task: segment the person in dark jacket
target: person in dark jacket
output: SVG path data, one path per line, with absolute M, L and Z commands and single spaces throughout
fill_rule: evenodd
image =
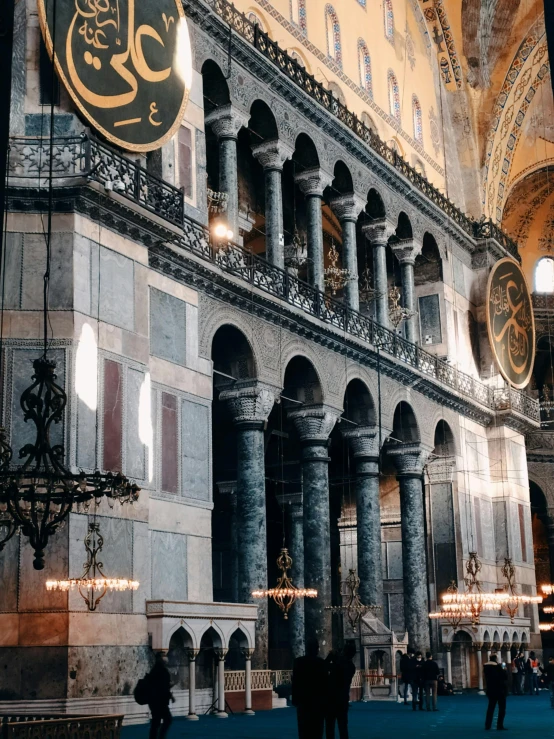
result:
M 317 639 L 310 639 L 306 646 L 306 656 L 296 658 L 293 665 L 292 686 L 292 695 L 291 700 L 297 711 L 298 739 L 323 739 L 325 710 L 328 688 L 328 673 L 325 661 L 318 656 L 319 646 Z
M 423 664 L 422 669 L 426 702 L 426 710 L 431 711 L 431 695 L 432 697 L 432 710 L 437 712 L 437 695 L 438 683 L 437 683 L 440 672 L 437 662 L 433 660 L 431 652 L 427 652 L 425 661 Z
M 490 731 L 496 706 L 498 703 L 498 709 L 497 730 L 505 730 L 504 721 L 506 710 L 507 682 L 508 675 L 505 669 L 497 663 L 497 655 L 491 655 L 490 661 L 485 664 L 483 670 L 486 683 L 486 694 L 488 698 L 488 704 L 485 722 L 485 729 Z
M 335 722 L 338 726 L 340 739 L 348 739 L 348 710 L 350 698 L 350 691 L 351 683 L 355 673 L 355 667 L 353 660 L 356 653 L 356 648 L 354 642 L 348 642 L 340 655 L 335 652 L 330 653 L 326 661 L 329 671 L 328 696 L 328 704 L 326 718 L 326 739 L 335 739 Z
M 414 652 L 412 648 L 408 647 L 407 653 L 403 654 L 400 661 L 400 670 L 403 687 L 403 695 L 404 705 L 407 705 L 408 701 L 408 694 L 412 684 L 413 680 L 412 662 L 414 661 Z
M 148 703 L 152 716 L 149 735 L 149 739 L 159 739 L 164 739 L 172 722 L 172 717 L 169 707 L 170 700 L 174 701 L 171 691 L 171 680 L 164 656 L 161 652 L 157 652 L 155 659 L 155 664 L 147 677 L 148 681 L 149 699 Z
M 422 652 L 418 650 L 412 663 L 412 707 L 413 711 L 416 711 L 419 705 L 419 710 L 423 711 L 423 691 L 424 687 L 423 670 L 423 663 Z

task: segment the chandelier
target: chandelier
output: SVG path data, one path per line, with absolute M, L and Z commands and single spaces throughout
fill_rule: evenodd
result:
M 416 315 L 416 312 L 405 308 L 400 305 L 401 294 L 400 290 L 397 286 L 393 286 L 389 291 L 389 317 L 391 322 L 395 329 L 398 329 L 402 322 Z
M 372 302 L 379 298 L 381 294 L 372 287 L 372 274 L 370 269 L 367 265 L 360 276 L 359 285 L 359 295 L 360 301 L 368 307 L 370 306 Z
M 343 605 L 326 607 L 332 614 L 340 614 L 345 613 L 353 630 L 357 627 L 362 617 L 370 611 L 375 611 L 380 610 L 380 606 L 363 604 L 358 593 L 360 581 L 355 569 L 349 569 L 349 574 L 345 580 L 341 582 L 341 595 L 343 599 Z
M 284 257 L 286 266 L 294 269 L 298 269 L 304 266 L 308 260 L 307 243 L 305 238 L 302 240 L 299 233 L 295 226 L 292 238 L 292 243 L 285 246 L 284 249 Z
M 506 580 L 506 585 L 504 591 L 496 593 L 496 597 L 498 597 L 502 610 L 506 611 L 513 623 L 516 616 L 521 605 L 538 604 L 542 602 L 542 596 L 521 595 L 517 593 L 515 578 L 515 568 L 512 562 L 511 558 L 505 558 L 502 572 Z M 548 612 L 545 607 L 544 612 Z M 550 611 L 554 612 L 554 608 Z
M 458 598 L 459 593 L 456 581 L 452 581 L 446 592 L 441 598 L 442 602 L 439 606 L 439 611 L 429 613 L 429 618 L 434 619 L 439 619 L 447 621 L 453 630 L 456 630 L 463 620 L 473 620 L 473 613 L 470 605 L 465 603 L 461 603 Z
M 46 590 L 51 591 L 57 591 L 66 592 L 77 588 L 79 593 L 87 605 L 89 611 L 95 611 L 99 603 L 108 591 L 120 591 L 137 590 L 139 586 L 139 581 L 117 578 L 107 578 L 103 571 L 103 563 L 97 560 L 98 555 L 102 550 L 104 541 L 100 533 L 99 524 L 95 523 L 89 523 L 88 532 L 83 544 L 87 552 L 87 558 L 81 578 L 62 580 L 46 580 Z
M 0 434 L 0 551 L 19 528 L 28 539 L 34 551 L 34 568 L 41 571 L 44 567 L 44 552 L 49 540 L 77 503 L 86 505 L 93 499 L 97 502 L 105 496 L 109 502 L 132 503 L 138 499 L 140 488 L 120 473 L 102 473 L 98 471 L 88 474 L 83 471 L 72 473 L 64 464 L 65 449 L 63 443 L 51 445 L 50 436 L 52 425 L 63 421 L 67 400 L 65 392 L 56 382 L 56 363 L 48 359 L 45 353 L 33 362 L 32 384 L 21 394 L 20 403 L 25 421 L 34 425 L 35 440 L 20 449 L 19 454 L 22 464 L 15 466 L 11 464 L 13 453 L 7 443 L 4 429 Z
M 288 619 L 288 612 L 296 600 L 300 598 L 317 598 L 317 590 L 309 588 L 298 588 L 293 585 L 291 578 L 287 574 L 292 566 L 292 559 L 289 554 L 287 548 L 282 548 L 279 556 L 277 559 L 277 568 L 282 571 L 277 581 L 277 585 L 275 588 L 252 591 L 253 598 L 263 598 L 268 597 L 273 599 L 283 613 L 285 619 Z
M 217 192 L 207 188 L 208 211 L 211 213 L 218 214 L 224 212 L 226 212 L 227 208 L 228 198 L 228 193 L 224 192 Z
M 325 285 L 330 288 L 332 295 L 336 295 L 336 292 L 344 287 L 350 278 L 350 274 L 349 269 L 339 268 L 337 264 L 339 255 L 334 243 L 334 239 L 331 239 L 331 245 L 328 254 L 330 266 L 324 269 L 324 273 Z

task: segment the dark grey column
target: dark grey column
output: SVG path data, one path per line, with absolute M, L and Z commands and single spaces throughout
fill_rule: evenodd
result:
M 282 198 L 282 185 L 281 178 L 283 165 L 286 160 L 292 157 L 293 149 L 277 140 L 271 140 L 253 147 L 251 152 L 263 167 L 265 180 L 265 229 L 266 259 L 272 264 L 284 270 L 284 244 Z
M 366 605 L 374 605 L 383 606 L 383 589 L 380 506 L 378 441 L 375 428 L 360 428 L 343 432 L 343 437 L 349 440 L 355 464 L 355 481 L 357 528 L 357 557 L 358 563 L 357 572 L 360 579 L 359 591 L 362 602 Z
M 290 529 L 290 538 L 287 543 L 292 561 L 292 568 L 291 572 L 293 584 L 299 588 L 305 587 L 304 574 L 304 543 L 303 520 L 303 502 L 302 493 L 279 495 L 279 502 L 284 506 L 289 519 Z M 304 599 L 299 599 L 294 604 L 289 613 L 289 636 L 293 658 L 305 655 L 305 624 Z
M 364 202 L 353 193 L 342 196 L 331 201 L 330 206 L 338 217 L 342 230 L 342 245 L 343 265 L 349 272 L 349 279 L 345 287 L 345 300 L 348 307 L 354 310 L 359 310 L 358 276 L 356 230 L 356 224 L 358 217 L 364 206 Z
M 305 639 L 317 638 L 322 652 L 327 653 L 332 647 L 332 628 L 330 611 L 324 610 L 331 605 L 330 513 L 329 509 L 328 450 L 328 438 L 339 414 L 320 406 L 295 410 L 289 413 L 289 418 L 293 421 L 299 436 L 302 449 L 303 522 L 304 544 L 304 568 L 305 586 L 318 589 L 317 599 L 307 599 L 304 605 L 305 615 Z
M 410 311 L 415 311 L 415 293 L 414 270 L 415 259 L 421 251 L 421 245 L 416 242 L 412 237 L 398 242 L 392 245 L 392 249 L 400 264 L 401 268 L 401 282 L 402 286 L 401 303 L 403 307 Z M 405 320 L 404 329 L 404 335 L 407 340 L 413 343 L 417 343 L 419 338 L 418 323 L 418 318 L 417 314 Z
M 404 603 L 405 622 L 411 646 L 424 652 L 430 647 L 428 607 L 424 501 L 423 490 L 423 468 L 428 454 L 419 443 L 403 443 L 391 448 L 387 452 L 396 468 L 400 489 Z
M 389 310 L 388 285 L 386 262 L 386 248 L 389 238 L 394 232 L 394 226 L 385 219 L 382 219 L 371 223 L 363 227 L 362 231 L 368 240 L 373 251 L 373 265 L 374 287 L 377 293 L 374 315 L 376 322 L 390 329 Z
M 237 481 L 223 481 L 217 483 L 220 494 L 228 496 L 230 512 L 230 551 L 228 555 L 230 558 L 231 598 L 231 602 L 238 602 L 238 549 L 239 551 L 237 520 L 237 497 L 236 493 L 237 485 Z
M 324 293 L 324 254 L 321 203 L 324 189 L 331 184 L 333 178 L 318 168 L 306 170 L 296 175 L 295 180 L 305 197 L 306 203 L 307 225 L 308 267 L 308 280 L 311 285 Z
M 205 125 L 211 127 L 219 142 L 219 191 L 227 193 L 228 198 L 227 205 L 227 223 L 233 234 L 233 240 L 237 241 L 239 237 L 238 214 L 239 209 L 238 196 L 237 142 L 238 133 L 241 128 L 247 126 L 249 116 L 230 105 L 226 105 L 216 109 L 206 116 Z
M 238 603 L 256 603 L 258 607 L 258 618 L 256 626 L 256 645 L 254 659 L 256 669 L 261 669 L 268 663 L 268 638 L 267 599 L 253 599 L 251 591 L 267 588 L 267 550 L 266 517 L 264 425 L 274 404 L 275 392 L 268 387 L 257 383 L 247 387 L 223 391 L 220 395 L 220 400 L 226 402 L 232 414 L 237 433 L 237 519 L 236 523 L 238 543 Z
M 550 582 L 554 582 L 554 511 L 549 507 L 546 520 L 547 520 L 548 545 L 549 549 L 550 575 Z

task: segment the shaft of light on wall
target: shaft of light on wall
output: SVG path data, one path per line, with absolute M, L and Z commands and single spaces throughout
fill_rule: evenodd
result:
M 190 90 L 192 83 L 192 57 L 190 39 L 188 25 L 185 18 L 181 18 L 177 30 L 178 35 L 175 53 L 175 68 L 177 73 L 185 85 L 186 89 Z
M 98 398 L 98 350 L 96 338 L 92 327 L 86 322 L 82 328 L 76 353 L 75 376 L 75 391 L 78 398 L 82 400 L 89 409 L 96 411 Z
M 146 373 L 145 377 L 140 389 L 139 402 L 139 440 L 147 447 L 148 453 L 148 481 L 151 482 L 153 478 L 154 459 L 153 438 L 153 430 L 151 410 L 151 378 L 150 373 Z

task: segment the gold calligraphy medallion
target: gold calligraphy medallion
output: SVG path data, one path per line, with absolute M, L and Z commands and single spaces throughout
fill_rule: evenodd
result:
M 533 370 L 535 354 L 535 332 L 534 317 L 531 299 L 526 281 L 519 265 L 510 258 L 503 258 L 494 265 L 489 276 L 487 291 L 487 323 L 489 339 L 496 361 L 503 376 L 511 386 L 521 389 L 527 385 Z
M 45 44 L 58 74 L 74 103 L 92 126 L 112 142 L 128 150 L 144 152 L 158 148 L 174 134 L 181 122 L 188 99 L 192 77 L 192 60 L 188 28 L 180 0 L 38 0 L 39 19 Z

